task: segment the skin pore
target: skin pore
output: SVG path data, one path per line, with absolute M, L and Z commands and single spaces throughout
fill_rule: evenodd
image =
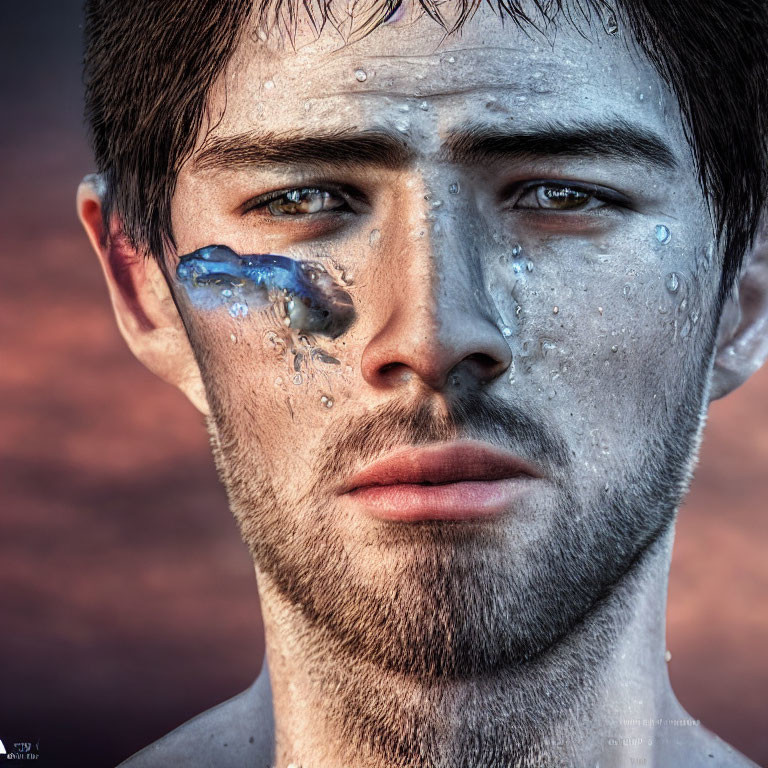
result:
M 171 208 L 176 250 L 160 273 L 142 275 L 137 295 L 160 294 L 154 319 L 178 313 L 165 360 L 183 359 L 174 345 L 182 323 L 193 353 L 172 377 L 207 416 L 216 462 L 237 522 L 254 559 L 266 635 L 265 690 L 275 716 L 275 766 L 317 768 L 412 766 L 585 766 L 746 764 L 687 716 L 673 696 L 665 667 L 664 610 L 675 513 L 690 480 L 712 388 L 719 318 L 714 313 L 721 260 L 675 97 L 630 40 L 594 19 L 561 20 L 546 32 L 504 24 L 486 6 L 455 36 L 408 5 L 391 23 L 350 44 L 329 26 L 319 36 L 303 21 L 292 45 L 277 34 L 246 33 L 214 88 L 195 151 L 180 170 Z M 455 440 L 475 440 L 512 451 L 538 470 L 506 515 L 486 520 L 397 523 L 368 516 L 343 488 L 349 475 L 392 450 Z M 308 269 L 323 296 L 343 296 L 344 320 L 326 326 L 306 314 L 331 304 L 299 300 Z M 216 270 L 206 272 L 200 249 L 226 245 Z M 122 320 L 135 350 L 144 350 L 130 319 Z

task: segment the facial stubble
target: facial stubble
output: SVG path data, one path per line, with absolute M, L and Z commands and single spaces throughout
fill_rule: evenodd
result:
M 592 708 L 603 660 L 632 613 L 632 586 L 665 537 L 686 487 L 701 425 L 704 369 L 661 437 L 656 433 L 627 472 L 591 499 L 578 499 L 568 447 L 542 413 L 517 408 L 480 391 L 454 395 L 447 413 L 425 400 L 412 407 L 393 403 L 331 428 L 313 466 L 313 482 L 299 497 L 289 500 L 278 482 L 260 469 L 254 445 L 226 417 L 226 408 L 214 409 L 211 430 L 217 464 L 243 537 L 259 571 L 308 630 L 307 662 L 320 688 L 327 691 L 326 717 L 345 734 L 350 754 L 365 754 L 380 765 L 461 766 L 534 765 L 563 730 L 561 721 Z M 556 490 L 557 504 L 546 536 L 511 555 L 505 530 L 497 526 L 433 521 L 415 524 L 382 523 L 363 545 L 346 540 L 328 492 L 341 470 L 398 446 L 447 441 L 461 437 L 482 439 L 514 451 L 544 467 Z M 393 568 L 362 572 L 360 564 L 386 548 Z

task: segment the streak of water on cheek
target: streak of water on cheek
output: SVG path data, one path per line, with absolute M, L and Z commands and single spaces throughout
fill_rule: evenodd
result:
M 189 302 L 197 311 L 227 316 L 237 323 L 236 333 L 229 333 L 233 344 L 247 335 L 259 334 L 259 324 L 264 349 L 273 351 L 275 362 L 292 359 L 287 378 L 288 385 L 300 386 L 322 375 L 330 389 L 330 375 L 341 373 L 340 361 L 317 344 L 316 336 L 334 339 L 346 331 L 354 321 L 355 315 L 351 297 L 342 287 L 350 285 L 343 269 L 330 260 L 337 275 L 333 276 L 317 261 L 301 261 L 273 254 L 239 255 L 226 246 L 209 246 L 180 258 L 176 274 Z M 328 391 L 319 402 L 324 410 L 332 407 L 333 399 Z M 282 375 L 272 381 L 276 388 L 288 392 Z
M 240 256 L 226 246 L 209 246 L 182 257 L 175 272 L 192 305 L 198 309 L 212 311 L 225 307 L 231 317 L 238 319 L 247 318 L 252 309 L 269 312 L 284 325 L 298 332 L 305 332 L 337 338 L 354 322 L 355 314 L 351 298 L 333 279 L 319 262 L 296 260 L 273 254 L 263 254 Z

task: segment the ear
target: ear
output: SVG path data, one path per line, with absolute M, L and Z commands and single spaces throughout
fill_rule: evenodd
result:
M 99 175 L 89 175 L 84 178 L 77 190 L 77 208 L 79 217 L 98 257 L 106 280 L 119 329 L 134 355 L 150 370 L 164 380 L 180 388 L 200 412 L 207 416 L 210 412 L 199 369 L 186 332 L 165 278 L 155 258 L 144 257 L 133 248 L 117 223 L 107 232 L 103 218 L 102 206 L 104 186 Z
M 768 356 L 768 216 L 765 215 L 751 251 L 746 255 L 740 276 L 736 279 L 732 293 L 725 302 L 719 325 L 710 394 L 710 401 L 724 396 L 742 384 L 762 366 Z

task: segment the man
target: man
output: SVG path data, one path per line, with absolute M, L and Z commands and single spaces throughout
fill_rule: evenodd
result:
M 768 355 L 768 238 L 758 230 L 767 188 L 767 13 L 761 2 L 517 3 L 146 3 L 136 6 L 94 0 L 86 6 L 86 98 L 100 176 L 86 178 L 78 191 L 79 214 L 101 261 L 122 333 L 141 362 L 183 391 L 206 417 L 219 473 L 255 567 L 266 635 L 264 669 L 250 690 L 191 721 L 126 762 L 131 766 L 301 766 L 309 768 L 416 766 L 742 766 L 748 762 L 684 712 L 671 691 L 665 665 L 664 603 L 676 511 L 689 485 L 709 402 L 746 381 Z

